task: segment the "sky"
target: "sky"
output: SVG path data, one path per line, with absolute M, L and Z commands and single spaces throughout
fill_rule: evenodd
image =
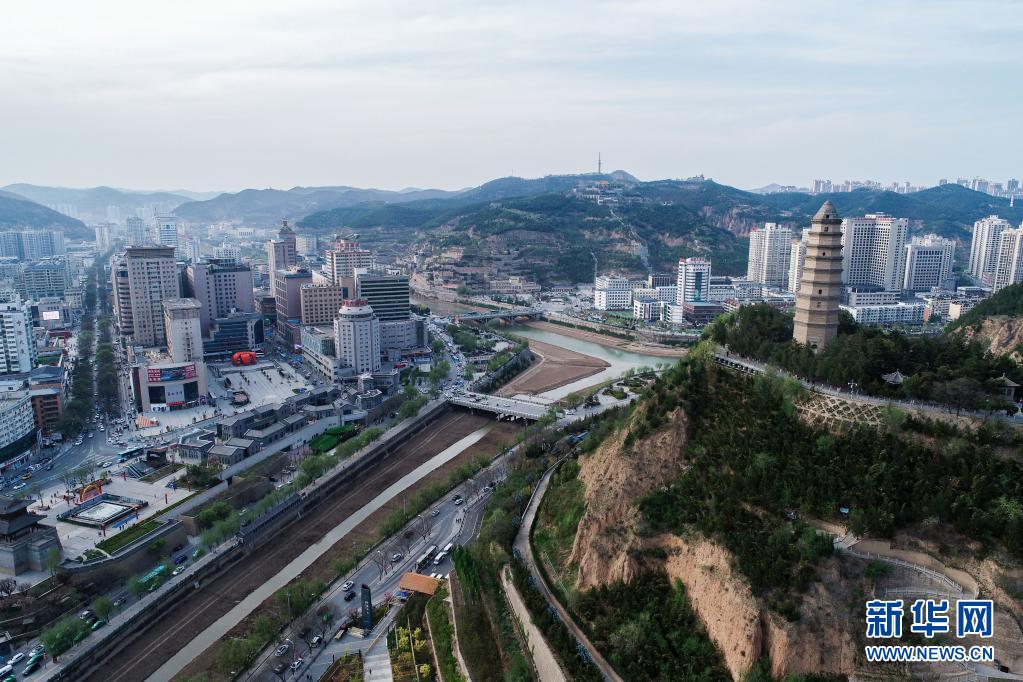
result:
M 141 189 L 231 190 L 304 185 L 461 188 L 499 177 L 595 171 L 599 151 L 606 170 L 624 169 L 645 180 L 702 175 L 750 189 L 772 182 L 807 186 L 813 178 L 899 180 L 932 186 L 941 178 L 980 176 L 999 181 L 1023 175 L 1023 73 L 1023 2 L 890 2 L 636 1 L 432 0 L 428 2 L 280 0 L 142 2 L 55 0 L 6 7 L 0 31 L 0 185 L 17 182 L 78 187 L 104 185 Z

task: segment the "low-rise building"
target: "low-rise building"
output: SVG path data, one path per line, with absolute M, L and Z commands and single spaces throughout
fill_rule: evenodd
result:
M 44 516 L 28 511 L 28 507 L 35 502 L 30 498 L 17 499 L 0 495 L 0 573 L 13 576 L 32 571 L 47 571 L 47 556 L 55 549 L 60 554 L 62 549 L 56 528 L 43 524 Z
M 856 322 L 865 325 L 919 325 L 924 323 L 924 313 L 926 306 L 923 302 L 900 302 L 892 304 L 870 305 L 843 305 L 839 307 L 850 313 Z

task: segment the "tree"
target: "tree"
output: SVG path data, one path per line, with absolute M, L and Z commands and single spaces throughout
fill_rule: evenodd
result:
M 55 547 L 51 547 L 46 553 L 44 561 L 44 566 L 51 576 L 55 575 L 59 567 L 62 560 L 62 553 Z
M 112 600 L 105 596 L 101 596 L 94 601 L 91 606 L 92 611 L 102 620 L 109 620 L 109 617 L 114 608 Z
M 137 576 L 132 576 L 128 581 L 127 588 L 131 595 L 137 599 L 144 593 L 145 589 L 139 577 Z

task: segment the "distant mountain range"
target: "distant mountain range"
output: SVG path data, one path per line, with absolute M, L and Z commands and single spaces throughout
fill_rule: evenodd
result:
M 644 182 L 620 180 L 621 196 L 615 209 L 578 198 L 570 190 L 610 176 L 566 175 L 535 179 L 501 178 L 445 198 L 414 201 L 398 204 L 364 203 L 312 213 L 299 221 L 299 228 L 325 233 L 347 229 L 389 235 L 392 240 L 426 239 L 440 246 L 463 246 L 477 262 L 490 253 L 516 251 L 528 272 L 544 281 L 555 281 L 560 277 L 582 282 L 592 276 L 593 268 L 642 274 L 646 269 L 638 243 L 646 246 L 649 267 L 670 272 L 680 256 L 703 255 L 713 259 L 715 273 L 743 274 L 746 266 L 749 230 L 770 221 L 801 230 L 824 201 L 831 200 L 844 217 L 880 211 L 911 219 L 912 234 L 932 232 L 955 239 L 968 249 L 971 226 L 977 219 L 995 213 L 1017 224 L 1023 219 L 1023 207 L 1009 208 L 1009 201 L 950 184 L 911 194 L 869 190 L 821 195 L 794 192 L 759 194 L 701 179 Z
M 211 199 L 183 203 L 176 208 L 174 214 L 186 220 L 196 222 L 238 221 L 248 224 L 273 224 L 284 218 L 298 218 L 319 211 L 371 202 L 398 204 L 421 200 L 436 199 L 457 196 L 458 192 L 430 189 L 422 190 L 416 189 L 396 191 L 342 187 L 296 187 L 288 190 L 266 189 L 262 190 L 248 189 L 235 193 L 223 193 Z
M 108 187 L 77 188 L 50 187 L 19 183 L 6 186 L 0 189 L 20 196 L 40 204 L 55 206 L 62 205 L 73 206 L 82 220 L 89 223 L 103 222 L 108 220 L 108 207 L 116 207 L 122 221 L 128 216 L 135 215 L 138 208 L 151 207 L 158 213 L 170 212 L 180 204 L 190 201 L 190 197 L 168 192 L 144 192 L 116 189 Z
M 37 229 L 62 230 L 68 238 L 77 239 L 89 239 L 94 236 L 93 231 L 89 229 L 80 221 L 69 217 L 17 195 L 0 190 L 0 231 L 4 232 L 19 229 Z

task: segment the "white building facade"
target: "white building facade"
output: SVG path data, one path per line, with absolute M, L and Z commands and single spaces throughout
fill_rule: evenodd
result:
M 711 262 L 706 258 L 693 257 L 679 260 L 678 271 L 676 298 L 676 306 L 685 303 L 710 301 Z
M 376 371 L 380 369 L 381 341 L 380 323 L 368 302 L 361 299 L 351 299 L 343 302 L 338 314 L 338 318 L 334 321 L 335 351 L 338 359 L 358 373 Z
M 793 293 L 798 293 L 802 278 L 804 265 L 806 254 L 806 236 L 809 232 L 804 230 L 803 237 L 799 240 L 792 240 L 790 247 L 790 258 L 787 290 Z
M 956 243 L 933 234 L 920 237 L 914 237 L 906 247 L 906 260 L 903 289 L 914 291 L 927 291 L 932 288 L 939 287 L 951 277 Z
M 764 227 L 753 229 L 750 234 L 749 254 L 747 279 L 774 288 L 783 288 L 787 286 L 792 244 L 792 231 L 786 227 L 780 227 L 773 223 L 765 223 Z
M 33 336 L 31 312 L 26 304 L 18 300 L 16 294 L 8 301 L 0 303 L 0 374 L 17 374 L 30 372 L 36 365 L 36 349 Z
M 1003 230 L 999 235 L 997 255 L 992 285 L 994 292 L 1023 280 L 1023 225 L 1019 228 Z
M 908 220 L 904 218 L 894 218 L 885 214 L 869 214 L 864 216 L 842 219 L 843 284 L 853 286 L 875 286 L 889 291 L 900 290 L 903 284 L 908 230 Z
M 999 249 L 999 237 L 1002 232 L 1012 227 L 1009 222 L 1000 218 L 996 214 L 975 222 L 972 235 L 969 265 L 967 271 L 975 280 L 987 285 L 993 284 Z

